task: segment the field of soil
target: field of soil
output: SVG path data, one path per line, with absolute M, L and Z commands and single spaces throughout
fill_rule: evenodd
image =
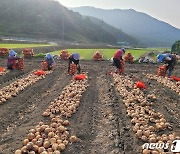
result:
M 77 143 L 68 144 L 64 151 L 60 152 L 63 154 L 136 154 L 141 153 L 140 149 L 144 142 L 141 140 L 136 138 L 132 130 L 131 120 L 127 115 L 126 108 L 122 100 L 122 98 L 116 89 L 113 77 L 110 72 L 115 70 L 113 66 L 107 61 L 102 61 L 98 62 L 92 61 L 81 61 L 81 67 L 83 72 L 87 72 L 89 85 L 86 90 L 82 95 L 79 106 L 76 113 L 72 117 L 68 118 L 70 124 L 68 128 L 71 134 L 76 135 L 78 139 Z M 53 72 L 49 74 L 43 79 L 26 88 L 15 97 L 13 97 L 0 106 L 0 154 L 13 154 L 18 149 L 22 147 L 22 142 L 27 136 L 29 129 L 33 128 L 41 121 L 47 121 L 48 119 L 43 117 L 42 114 L 48 107 L 52 101 L 60 95 L 64 87 L 70 84 L 73 76 L 67 75 L 67 61 L 60 60 L 56 60 L 57 64 L 56 68 Z M 157 81 L 148 79 L 143 73 L 157 74 L 158 64 L 126 64 L 125 71 L 125 76 L 131 77 L 133 81 L 142 80 L 146 85 L 145 94 L 154 94 L 157 98 L 152 106 L 153 109 L 165 115 L 166 120 L 171 124 L 173 130 L 165 130 L 160 133 L 165 133 L 178 132 L 180 129 L 180 108 L 179 95 L 175 92 L 159 83 Z M 36 69 L 40 69 L 42 59 L 36 59 L 25 59 L 25 70 L 23 71 L 14 70 L 0 77 L 0 89 L 14 81 L 25 76 L 33 70 Z M 174 70 L 173 75 L 180 76 L 180 66 L 176 66 L 176 70 Z M 0 58 L 0 66 L 5 66 L 5 60 Z

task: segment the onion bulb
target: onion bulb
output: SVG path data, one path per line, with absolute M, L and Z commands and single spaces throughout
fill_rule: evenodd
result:
M 61 142 L 58 146 L 61 151 L 65 149 L 65 145 L 62 143 Z
M 16 149 L 15 154 L 22 154 L 22 151 L 21 150 L 17 150 Z
M 70 142 L 77 142 L 77 137 L 76 136 L 72 136 L 69 138 Z

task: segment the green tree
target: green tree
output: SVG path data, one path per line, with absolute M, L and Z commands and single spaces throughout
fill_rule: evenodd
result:
M 180 40 L 178 41 L 176 41 L 172 46 L 171 51 L 172 53 L 176 53 L 180 54 Z

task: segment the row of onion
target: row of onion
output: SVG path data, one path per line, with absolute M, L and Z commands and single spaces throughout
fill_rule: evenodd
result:
M 87 86 L 88 86 L 87 79 L 83 80 L 75 81 L 77 80 L 71 80 L 71 83 L 67 86 L 65 87 L 60 96 L 50 103 L 50 105 L 47 110 L 43 113 L 43 116 L 47 117 L 48 115 L 50 118 L 50 124 L 45 124 L 41 121 L 34 129 L 30 129 L 26 139 L 24 139 L 22 148 L 15 151 L 15 154 L 21 154 L 25 153 L 34 154 L 60 154 L 66 147 L 69 143 L 77 142 L 78 138 L 77 137 L 73 135 L 71 136 L 69 131 L 67 127 L 71 124 L 68 120 L 63 120 L 62 115 L 66 117 L 71 117 L 72 114 L 75 113 L 80 103 L 80 98 L 82 97 L 82 93 L 86 90 Z
M 0 104 L 2 104 L 8 100 L 9 99 L 18 95 L 18 93 L 22 91 L 27 87 L 34 84 L 35 83 L 40 80 L 46 77 L 44 76 L 46 75 L 41 76 L 33 75 L 35 74 L 31 73 L 25 77 L 18 79 L 10 84 L 6 86 L 1 89 L 0 90 Z M 53 71 L 47 71 L 46 74 L 48 74 L 52 72 Z
M 158 112 L 157 112 L 151 107 L 153 103 L 153 99 L 155 102 L 156 96 L 153 94 L 148 94 L 146 97 L 143 91 L 137 88 L 132 80 L 126 76 L 127 77 L 120 76 L 116 74 L 113 75 L 114 79 L 114 81 L 117 90 L 120 94 L 126 107 L 127 114 L 131 119 L 132 126 L 132 130 L 137 138 L 140 139 L 145 142 L 154 143 L 160 143 L 164 142 L 167 143 L 171 143 L 174 139 L 178 138 L 177 134 L 176 133 L 168 134 L 157 135 L 157 132 L 159 132 L 166 129 L 168 130 L 172 130 L 171 126 L 167 121 L 162 113 Z M 161 153 L 157 150 L 155 150 L 151 151 L 147 149 L 145 149 L 144 151 L 143 149 L 143 154 L 145 154 L 154 153 L 152 154 Z
M 71 80 L 73 81 L 69 84 L 71 85 L 66 86 L 59 97 L 50 103 L 50 105 L 47 110 L 43 113 L 43 116 L 47 117 L 48 116 L 53 117 L 58 114 L 66 117 L 70 117 L 76 112 L 77 108 L 80 104 L 80 99 L 88 86 L 87 80 Z
M 174 91 L 180 95 L 180 81 L 174 82 L 169 79 L 169 78 L 156 75 L 150 74 L 146 74 L 146 78 L 147 77 L 152 80 L 155 80 L 160 83 Z

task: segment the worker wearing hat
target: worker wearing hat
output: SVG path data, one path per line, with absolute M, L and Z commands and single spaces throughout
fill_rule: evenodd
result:
M 161 54 L 157 55 L 157 62 L 160 63 L 164 63 L 166 67 L 166 72 L 168 69 L 169 73 L 168 71 L 168 77 L 170 77 L 175 66 L 177 62 L 176 55 L 174 54 L 167 53 L 165 54 Z
M 77 66 L 77 70 L 79 74 L 81 69 L 80 68 L 79 62 L 80 58 L 80 57 L 79 53 L 74 53 L 69 57 L 68 70 L 68 74 L 70 69 L 70 64 L 74 64 L 73 63 Z
M 48 70 L 54 69 L 53 68 L 54 64 L 55 66 L 55 61 L 53 57 L 50 53 L 47 53 L 45 57 L 45 61 L 47 62 L 48 66 Z
M 18 62 L 17 64 L 17 60 L 20 58 L 16 55 L 18 54 L 13 50 L 10 50 L 7 62 L 7 69 L 13 70 L 13 69 L 17 68 Z
M 120 70 L 122 66 L 121 67 L 121 62 L 119 61 L 123 60 L 122 57 L 124 54 L 126 50 L 124 49 L 126 48 L 120 48 L 122 49 L 118 49 L 115 53 L 113 59 L 113 64 L 116 68 L 117 70 L 114 72 L 119 73 L 119 69 Z

